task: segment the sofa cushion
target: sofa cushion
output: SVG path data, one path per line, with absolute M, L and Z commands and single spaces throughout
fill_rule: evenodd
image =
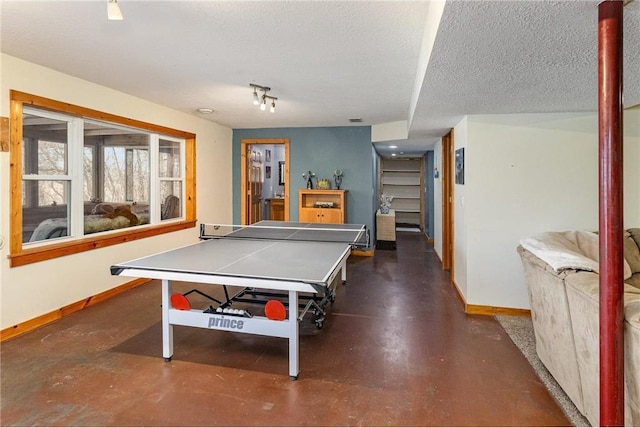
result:
M 588 272 L 579 272 L 568 275 L 565 279 L 568 300 L 570 309 L 571 327 L 574 334 L 575 351 L 578 356 L 578 361 L 583 399 L 584 414 L 593 426 L 599 426 L 599 326 L 598 322 L 599 308 L 599 275 Z M 625 283 L 623 296 L 624 314 L 625 374 L 625 425 L 630 426 L 639 426 L 640 418 L 639 406 L 640 392 L 640 359 L 632 357 L 638 354 L 640 339 L 640 290 Z M 640 274 L 635 274 L 636 279 L 640 279 Z
M 631 292 L 640 294 L 640 273 L 636 273 L 629 278 L 625 280 L 625 284 L 629 286 L 625 288 L 625 292 Z
M 625 292 L 624 299 L 624 314 L 625 318 L 624 333 L 625 359 L 625 398 L 627 410 L 625 417 L 625 426 L 640 426 L 640 358 L 636 358 L 640 351 L 640 294 L 633 294 Z M 637 356 L 630 358 L 627 356 Z
M 628 231 L 636 243 L 639 248 L 640 246 L 640 228 L 630 228 L 632 229 L 628 229 Z
M 624 243 L 624 257 L 628 264 L 633 274 L 640 272 L 640 249 L 637 243 L 629 232 L 625 232 Z

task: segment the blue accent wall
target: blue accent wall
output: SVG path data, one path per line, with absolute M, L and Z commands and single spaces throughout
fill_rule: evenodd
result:
M 373 192 L 372 205 L 372 209 L 375 216 L 380 205 L 379 197 L 380 193 L 380 181 L 379 179 L 380 175 L 380 171 L 381 159 L 380 157 L 373 147 L 372 148 L 373 175 L 372 178 L 374 191 Z M 376 242 L 375 236 L 377 236 L 377 230 L 372 230 L 372 243 Z
M 340 168 L 344 174 L 341 188 L 347 190 L 347 223 L 366 224 L 369 230 L 373 231 L 375 213 L 372 202 L 374 195 L 374 175 L 372 157 L 371 128 L 365 125 L 364 127 L 329 127 L 244 129 L 233 129 L 233 214 L 234 224 L 239 224 L 241 218 L 240 207 L 241 175 L 240 171 L 241 155 L 240 151 L 242 139 L 286 138 L 290 140 L 290 219 L 296 222 L 298 218 L 298 189 L 307 187 L 302 174 L 310 170 L 316 174 L 316 178 L 331 178 L 333 187 L 333 172 Z

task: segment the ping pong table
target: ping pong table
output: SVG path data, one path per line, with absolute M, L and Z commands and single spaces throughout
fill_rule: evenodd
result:
M 284 338 L 289 340 L 289 374 L 292 380 L 297 379 L 299 372 L 299 322 L 310 307 L 323 313 L 314 296 L 322 296 L 322 303 L 333 300 L 335 291 L 332 287 L 341 271 L 341 281 L 346 282 L 346 262 L 353 248 L 368 245 L 368 233 L 365 225 L 304 223 L 273 221 L 262 221 L 250 226 L 214 225 L 202 224 L 200 230 L 201 242 L 111 266 L 111 275 L 162 280 L 162 317 L 163 357 L 168 363 L 173 355 L 173 326 L 177 325 Z M 217 310 L 212 307 L 205 309 L 177 309 L 171 305 L 172 280 L 203 284 L 212 284 L 224 287 L 226 302 L 210 298 L 220 304 Z M 223 311 L 248 292 L 252 294 L 263 292 L 268 295 L 273 291 L 288 299 L 288 318 L 280 321 L 261 316 L 251 316 L 248 311 Z M 299 293 L 311 296 L 300 315 Z M 242 291 L 229 298 L 226 286 L 240 286 Z

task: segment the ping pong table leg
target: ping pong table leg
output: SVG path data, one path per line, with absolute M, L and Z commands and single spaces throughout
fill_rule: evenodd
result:
M 341 271 L 342 283 L 345 284 L 346 284 L 347 280 L 346 267 L 346 259 L 341 266 Z
M 299 372 L 299 326 L 297 317 L 298 317 L 298 291 L 289 290 L 289 322 L 290 326 L 289 337 L 289 372 L 291 380 L 297 380 Z
M 171 282 L 166 279 L 162 279 L 162 325 L 163 347 L 163 355 L 165 362 L 170 362 L 173 354 L 173 327 L 169 322 L 169 310 L 171 306 L 170 298 L 172 291 Z

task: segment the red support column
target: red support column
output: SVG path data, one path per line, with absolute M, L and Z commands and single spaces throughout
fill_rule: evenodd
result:
M 598 5 L 598 71 L 599 137 L 599 180 L 600 288 L 600 426 L 624 426 L 624 409 L 623 278 L 623 234 L 624 230 L 623 213 L 622 91 L 623 17 L 623 0 L 607 0 Z

